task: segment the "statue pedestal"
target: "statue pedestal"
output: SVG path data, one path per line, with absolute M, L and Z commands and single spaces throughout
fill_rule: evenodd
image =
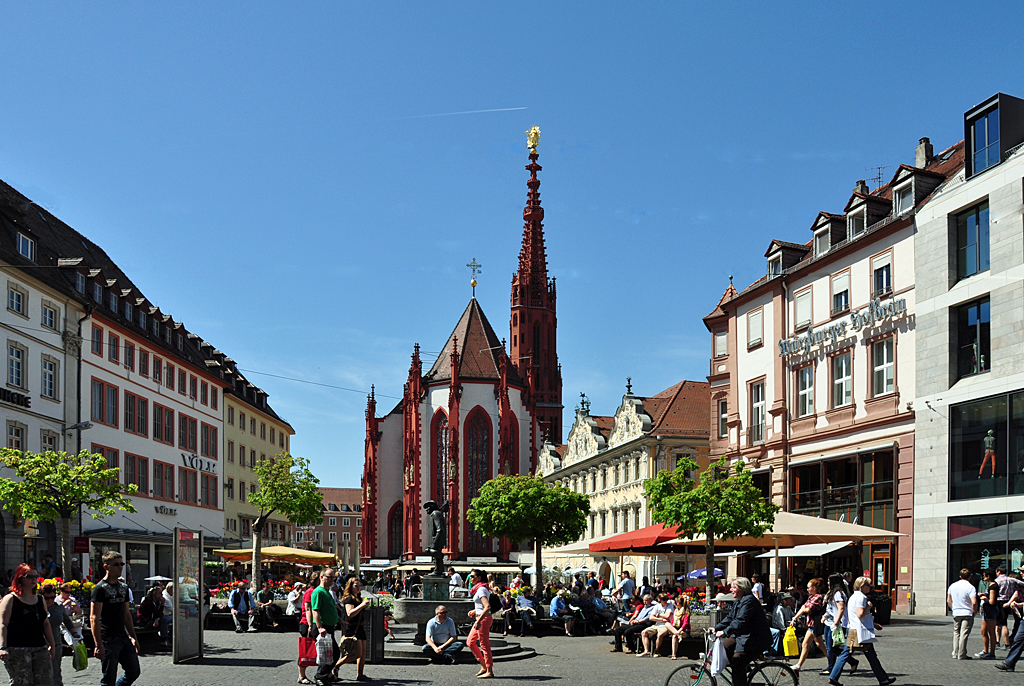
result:
M 422 599 L 435 602 L 445 602 L 449 600 L 449 584 L 450 580 L 448 576 L 442 576 L 424 575 L 422 578 Z
M 445 600 L 440 602 L 435 600 L 400 598 L 395 601 L 393 613 L 396 622 L 403 624 L 416 624 L 416 632 L 413 642 L 417 645 L 425 645 L 425 628 L 428 621 L 435 616 L 435 610 L 437 606 L 443 604 L 456 624 L 465 623 L 469 611 L 475 607 L 472 600 Z

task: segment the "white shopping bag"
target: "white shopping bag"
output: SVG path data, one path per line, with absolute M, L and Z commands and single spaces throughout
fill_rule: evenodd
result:
M 328 633 L 318 637 L 316 640 L 317 660 L 318 665 L 334 665 L 333 647 L 331 635 Z
M 722 644 L 721 639 L 716 639 L 711 649 L 711 676 L 717 676 L 728 664 L 728 660 L 725 648 Z

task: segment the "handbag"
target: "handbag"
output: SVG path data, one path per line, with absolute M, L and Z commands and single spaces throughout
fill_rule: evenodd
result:
M 786 630 L 783 639 L 783 645 L 784 655 L 787 657 L 795 657 L 799 655 L 799 642 L 796 635 L 796 628 L 790 625 Z
M 329 632 L 316 638 L 316 665 L 334 665 L 332 637 Z
M 301 667 L 317 666 L 317 652 L 316 639 L 308 636 L 298 638 L 298 665 Z
M 345 664 L 355 662 L 357 657 L 357 638 L 353 636 L 342 637 L 342 639 L 339 643 L 340 655 L 337 665 Z
M 837 625 L 832 631 L 832 645 L 835 647 L 840 646 L 844 646 L 846 643 L 846 637 L 842 629 L 842 627 Z
M 861 643 L 858 637 L 858 630 L 854 628 L 850 628 L 848 632 L 846 643 L 847 647 L 851 649 L 861 647 Z

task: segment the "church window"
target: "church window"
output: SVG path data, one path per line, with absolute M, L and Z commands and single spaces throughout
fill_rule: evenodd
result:
M 389 557 L 393 559 L 401 557 L 404 551 L 403 536 L 403 530 L 404 526 L 403 517 L 403 504 L 400 502 L 393 507 L 389 516 Z
M 486 413 L 478 410 L 471 415 L 467 422 L 466 437 L 467 500 L 470 500 L 478 495 L 481 488 L 490 477 L 491 448 L 490 425 Z M 467 549 L 474 551 L 489 551 L 489 539 L 472 527 L 467 530 Z
M 433 437 L 433 453 L 434 457 L 432 499 L 441 504 L 446 498 L 449 467 L 449 421 L 443 411 L 439 411 L 435 414 Z
M 539 353 L 540 349 L 540 327 L 536 323 L 533 327 L 533 350 L 534 354 Z
M 517 326 L 518 324 L 518 315 L 519 314 L 515 313 L 513 315 L 513 326 Z

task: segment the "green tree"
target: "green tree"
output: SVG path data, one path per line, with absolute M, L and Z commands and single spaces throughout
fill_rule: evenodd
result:
M 713 598 L 715 538 L 727 539 L 745 535 L 760 536 L 773 525 L 779 507 L 765 499 L 741 460 L 732 469 L 725 455 L 694 478 L 699 469 L 697 462 L 690 457 L 681 457 L 674 471 L 663 471 L 645 482 L 644 494 L 648 500 L 654 522 L 677 527 L 680 535 L 684 537 L 706 536 L 707 599 Z
M 119 467 L 108 468 L 105 457 L 83 450 L 78 455 L 49 451 L 39 454 L 5 448 L 0 450 L 0 464 L 13 470 L 18 480 L 0 478 L 0 501 L 6 501 L 6 507 L 26 518 L 51 522 L 60 521 L 61 564 L 66 577 L 70 572 L 71 540 L 71 521 L 81 506 L 90 509 L 94 519 L 112 515 L 118 510 L 132 513 L 136 512 L 131 500 L 125 495 L 137 493 L 137 485 L 131 484 L 126 486 L 118 483 Z
M 584 533 L 590 506 L 588 498 L 565 487 L 547 484 L 538 476 L 509 476 L 501 475 L 485 483 L 471 503 L 467 518 L 476 529 L 485 535 L 509 538 L 514 541 L 534 540 L 536 554 L 535 558 L 536 578 L 539 583 L 542 568 L 542 546 L 562 545 L 578 540 Z
M 258 491 L 248 496 L 248 501 L 260 510 L 252 528 L 253 546 L 251 585 L 254 591 L 259 586 L 261 577 L 260 573 L 262 538 L 263 528 L 273 513 L 280 512 L 294 525 L 301 526 L 323 522 L 322 495 L 318 489 L 319 479 L 308 469 L 308 459 L 280 452 L 276 457 L 258 462 L 255 471 L 258 481 Z

